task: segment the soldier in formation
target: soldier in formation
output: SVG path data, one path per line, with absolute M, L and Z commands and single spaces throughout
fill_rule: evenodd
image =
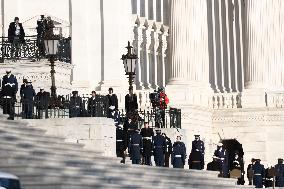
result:
M 125 163 L 125 151 L 127 147 L 127 134 L 124 129 L 123 126 L 124 125 L 118 124 L 116 127 L 116 153 L 117 157 L 121 157 L 122 158 L 121 163 Z
M 34 102 L 34 98 L 36 94 L 35 95 L 35 90 L 33 88 L 31 80 L 30 82 L 29 80 L 26 86 L 23 90 L 22 92 L 23 101 L 24 117 L 26 119 L 32 119 L 33 117 Z
M 149 128 L 149 126 L 148 122 L 144 122 L 144 128 L 141 129 L 141 133 L 143 140 L 143 155 L 143 164 L 148 165 L 152 165 L 151 160 L 152 152 L 153 148 L 152 143 L 152 139 L 154 135 L 153 129 L 151 128 Z
M 166 140 L 165 156 L 165 167 L 169 167 L 169 164 L 170 156 L 172 153 L 172 143 L 170 138 L 164 133 L 162 135 Z
M 188 163 L 189 165 L 189 169 L 195 169 L 199 170 L 204 169 L 204 150 L 205 152 L 204 142 L 200 140 L 200 135 L 194 135 L 196 140 L 192 141 L 192 149 L 189 158 Z
M 283 159 L 281 158 L 278 159 L 278 164 L 275 165 L 276 175 L 276 186 L 279 187 L 284 187 L 284 168 Z
M 219 166 L 220 164 L 221 171 L 220 173 L 222 177 L 227 177 L 228 171 L 228 158 L 226 149 L 224 148 L 222 143 L 218 143 L 217 148 L 214 153 L 214 155 L 217 159 L 218 157 Z
M 254 165 L 252 165 L 253 177 L 253 184 L 254 184 L 256 188 L 263 188 L 263 182 L 265 178 L 265 170 L 264 166 L 260 163 L 261 160 L 260 159 L 256 159 Z
M 156 131 L 156 136 L 153 137 L 153 150 L 155 165 L 158 166 L 164 166 L 165 155 L 166 145 L 166 139 L 161 135 L 161 131 L 162 130 L 158 129 Z
M 141 157 L 142 152 L 143 154 L 143 144 L 142 137 L 139 133 L 139 129 L 135 129 L 135 132 L 132 134 L 131 134 L 128 147 L 129 152 L 132 162 L 132 164 L 140 164 L 141 162 L 140 163 Z
M 181 136 L 177 136 L 176 141 L 173 145 L 173 149 L 171 157 L 171 161 L 174 168 L 184 168 L 186 156 L 186 149 L 185 145 L 181 140 Z

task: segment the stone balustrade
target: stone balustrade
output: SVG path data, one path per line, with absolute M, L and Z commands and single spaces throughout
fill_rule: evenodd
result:
M 212 98 L 212 108 L 215 109 L 228 109 L 241 108 L 241 94 L 239 93 L 215 93 Z
M 269 107 L 284 108 L 284 92 L 267 92 L 265 96 L 266 106 Z

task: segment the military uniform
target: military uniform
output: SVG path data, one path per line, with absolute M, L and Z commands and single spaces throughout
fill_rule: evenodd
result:
M 141 133 L 143 140 L 143 153 L 144 163 L 147 165 L 151 165 L 151 159 L 153 147 L 152 144 L 152 138 L 154 135 L 153 129 L 151 128 L 142 128 L 141 131 L 140 135 Z
M 27 119 L 31 119 L 33 118 L 32 114 L 33 115 L 34 102 L 34 98 L 36 94 L 35 95 L 35 90 L 34 90 L 32 85 L 30 84 L 28 84 L 23 90 L 23 102 L 24 114 L 24 118 Z
M 178 141 L 173 144 L 173 149 L 171 157 L 171 161 L 174 168 L 184 168 L 186 156 L 186 148 L 184 143 L 179 141 Z
M 78 93 L 77 91 L 72 91 L 73 95 L 70 99 L 69 115 L 70 118 L 74 117 L 78 117 L 80 116 L 83 104 L 82 103 L 82 98 L 78 96 L 77 97 Z
M 276 166 L 275 164 L 276 174 L 277 172 L 276 181 L 276 186 L 279 187 L 284 187 L 284 166 L 283 161 L 282 159 L 278 159 L 278 161 L 280 160 Z
M 222 147 L 219 146 L 217 150 L 215 150 L 214 155 L 215 156 L 218 158 L 218 161 L 220 165 L 221 169 L 221 174 L 223 177 L 227 177 L 228 173 L 228 165 L 227 154 L 226 150 Z
M 166 139 L 162 136 L 160 132 L 157 132 L 157 135 L 153 137 L 153 149 L 154 147 L 153 151 L 154 159 L 156 166 L 164 166 L 165 155 L 166 143 Z
M 116 153 L 117 157 L 121 157 L 122 159 L 121 163 L 125 163 L 125 153 L 124 153 L 127 147 L 127 138 L 126 140 L 127 135 L 123 128 L 123 127 L 120 126 L 120 125 L 116 127 Z
M 15 109 L 14 111 L 14 106 L 16 99 L 16 94 L 18 90 L 18 83 L 16 77 L 12 74 L 8 75 L 5 75 L 2 80 L 2 89 L 1 93 L 3 102 L 2 101 L 3 107 L 3 114 L 9 114 L 9 118 L 7 119 L 14 119 Z
M 136 131 L 130 136 L 129 147 L 128 145 L 129 152 L 132 162 L 132 164 L 140 164 L 141 156 L 141 152 L 143 151 L 143 147 L 142 136 Z
M 165 167 L 169 167 L 169 160 L 170 156 L 172 153 L 172 143 L 170 138 L 166 136 L 165 137 L 166 141 L 166 145 L 165 160 Z
M 195 169 L 200 166 L 199 170 L 204 169 L 204 154 L 205 150 L 204 143 L 203 141 L 199 140 L 199 136 L 200 135 L 195 135 L 198 139 L 197 139 L 193 141 L 192 142 L 192 147 L 190 159 L 195 159 L 191 161 L 196 161 L 194 162 L 190 162 L 189 166 L 190 165 L 192 165 L 196 168 Z M 198 162 L 199 161 L 201 162 Z M 201 165 L 198 165 L 199 164 Z
M 118 110 L 118 99 L 116 94 L 109 94 L 107 95 L 108 103 L 108 108 L 107 112 L 108 110 L 107 117 L 109 118 L 113 118 L 113 117 L 112 113 L 117 110 Z M 111 107 L 114 107 L 112 110 Z M 111 87 L 109 90 L 112 89 Z
M 263 165 L 261 163 L 260 165 L 260 160 L 257 160 L 253 166 L 252 165 L 252 169 L 254 174 L 253 179 L 253 184 L 254 184 L 256 188 L 262 188 L 263 186 L 263 180 L 265 177 L 265 170 Z
M 45 112 L 45 118 L 48 118 L 48 108 L 50 100 L 50 93 L 45 91 L 41 91 L 43 92 L 38 92 L 36 96 L 36 101 L 37 113 L 39 115 L 37 115 L 39 119 L 42 119 L 43 115 L 43 112 Z M 42 88 L 41 90 L 43 90 Z
M 190 154 L 188 161 L 189 169 L 193 169 L 200 170 L 202 169 L 201 163 L 202 161 L 202 154 L 198 151 L 192 151 Z

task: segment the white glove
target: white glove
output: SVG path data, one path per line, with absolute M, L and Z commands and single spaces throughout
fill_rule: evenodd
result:
M 109 108 L 110 110 L 114 110 L 115 108 L 115 106 L 110 106 Z

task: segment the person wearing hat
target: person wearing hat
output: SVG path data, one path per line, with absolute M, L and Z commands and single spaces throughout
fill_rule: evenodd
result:
M 124 125 L 118 124 L 116 127 L 116 153 L 117 157 L 121 157 L 122 158 L 121 163 L 125 163 L 125 151 L 127 147 L 127 134 L 124 129 L 123 126 Z
M 118 110 L 118 99 L 116 94 L 113 94 L 113 88 L 109 88 L 109 94 L 107 95 L 108 103 L 107 117 L 109 118 L 113 118 L 113 116 L 114 112 Z
M 1 90 L 3 101 L 3 114 L 9 114 L 9 115 L 8 119 L 13 120 L 14 118 L 14 106 L 16 99 L 16 94 L 18 90 L 18 83 L 16 77 L 12 74 L 11 73 L 11 69 L 7 69 L 6 71 L 6 75 L 2 77 L 2 90 Z
M 217 149 L 215 150 L 214 155 L 215 156 L 218 158 L 218 161 L 220 165 L 221 169 L 221 173 L 219 173 L 223 176 L 221 177 L 227 178 L 228 176 L 228 158 L 226 149 L 224 148 L 222 143 L 218 143 L 217 145 Z
M 50 93 L 45 91 L 44 88 L 45 87 L 40 87 L 40 91 L 37 94 L 35 100 L 36 98 L 37 115 L 38 119 L 42 119 L 43 117 L 43 113 L 45 113 L 45 118 L 48 118 L 48 108 L 50 100 Z
M 167 133 L 162 133 L 162 136 L 165 138 L 166 142 L 165 158 L 165 167 L 169 167 L 169 160 L 170 156 L 172 153 L 172 144 L 171 139 L 165 134 Z
M 24 42 L 25 33 L 23 27 L 21 23 L 19 23 L 19 19 L 20 18 L 16 17 L 14 18 L 14 22 L 11 22 L 8 29 L 8 41 L 12 44 L 11 49 L 11 57 L 13 58 L 19 56 L 19 52 L 21 43 L 25 43 Z
M 190 162 L 188 162 L 192 165 L 196 165 L 195 168 L 199 167 L 198 164 L 200 164 L 200 170 L 203 169 L 204 169 L 204 155 L 205 151 L 204 142 L 200 140 L 200 135 L 194 135 L 196 140 L 192 141 L 192 147 L 191 151 L 192 157 L 196 163 Z M 197 162 L 200 161 L 200 163 Z
M 23 88 L 24 89 L 25 88 L 28 82 L 28 80 L 27 79 L 23 79 L 23 83 L 20 87 L 20 95 L 22 99 Z
M 164 166 L 164 162 L 166 147 L 166 139 L 161 135 L 161 131 L 162 130 L 158 129 L 156 131 L 156 136 L 153 137 L 153 152 L 155 164 L 157 166 Z
M 184 168 L 186 156 L 186 149 L 185 145 L 181 140 L 181 136 L 177 136 L 176 138 L 176 142 L 173 145 L 173 149 L 171 157 L 171 161 L 172 161 L 173 168 Z
M 130 114 L 137 111 L 138 109 L 137 97 L 136 94 L 133 93 L 133 88 L 131 85 L 129 88 L 129 95 L 128 93 L 125 97 L 125 108 L 126 114 Z
M 96 94 L 96 91 L 92 91 L 91 94 L 92 96 L 88 99 L 88 103 L 87 107 L 88 113 L 91 117 L 96 117 L 97 115 L 96 108 L 97 110 L 98 101 L 99 101 Z
M 143 139 L 143 163 L 146 165 L 152 165 L 151 160 L 152 152 L 153 148 L 152 145 L 152 141 L 154 134 L 153 129 L 151 128 L 149 128 L 149 126 L 148 122 L 144 122 L 144 128 L 141 129 L 141 133 L 140 133 Z
M 253 166 L 255 162 L 255 158 L 252 158 L 251 160 L 251 164 L 248 165 L 247 170 L 247 176 L 249 183 L 249 185 L 252 185 L 253 178 L 253 174 L 252 167 Z
M 275 165 L 275 169 L 277 174 L 276 175 L 276 187 L 284 187 L 284 167 L 283 160 L 282 158 L 278 158 L 278 164 Z
M 263 188 L 263 181 L 265 178 L 265 171 L 264 164 L 263 166 L 260 162 L 261 160 L 259 159 L 254 160 L 256 161 L 254 165 L 252 166 L 253 174 L 253 183 L 256 189 L 257 188 Z
M 132 164 L 140 164 L 141 162 L 141 155 L 143 152 L 143 144 L 142 137 L 139 133 L 139 129 L 135 129 L 135 131 L 130 137 L 128 148 L 129 152 L 132 162 Z
M 34 102 L 34 98 L 36 94 L 35 95 L 35 90 L 33 88 L 31 80 L 30 82 L 29 80 L 26 86 L 23 90 L 23 103 L 22 101 L 24 112 L 24 119 L 32 119 L 33 117 Z
M 78 91 L 72 91 L 72 97 L 70 98 L 69 113 L 69 117 L 71 118 L 76 117 L 80 117 L 83 106 L 82 98 L 78 96 Z

